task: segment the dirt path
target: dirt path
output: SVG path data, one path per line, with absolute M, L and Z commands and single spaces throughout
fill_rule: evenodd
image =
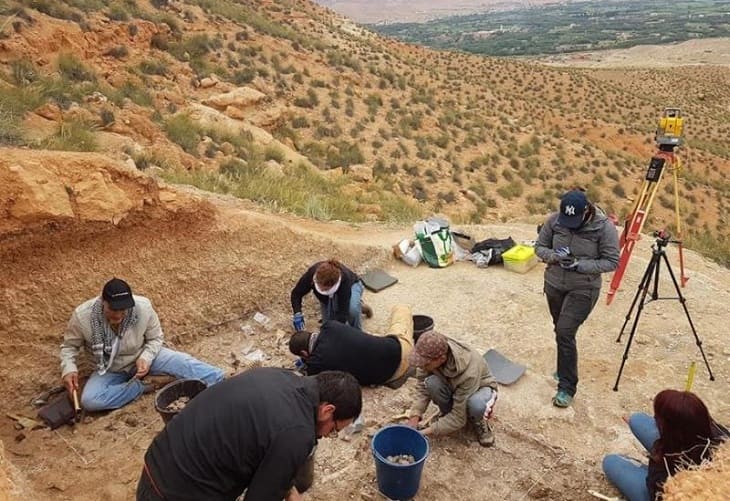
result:
M 497 267 L 482 270 L 463 262 L 442 270 L 409 267 L 390 258 L 389 246 L 411 233 L 410 228 L 316 222 L 250 211 L 240 202 L 216 196 L 216 219 L 188 224 L 140 225 L 86 240 L 57 234 L 53 247 L 4 247 L 2 257 L 9 266 L 9 285 L 2 291 L 16 309 L 5 313 L 15 320 L 13 338 L 3 337 L 0 350 L 7 363 L 0 371 L 0 381 L 8 393 L 1 410 L 34 415 L 28 400 L 42 388 L 56 383 L 58 337 L 73 306 L 90 294 L 105 275 L 124 272 L 157 306 L 172 344 L 234 371 L 234 356 L 247 368 L 242 351 L 247 345 L 260 348 L 271 357 L 266 365 L 291 365 L 286 346 L 289 318 L 288 291 L 300 272 L 313 260 L 336 254 L 360 271 L 380 265 L 400 280 L 398 284 L 377 294 L 365 293 L 377 314 L 363 326 L 372 333 L 384 330 L 390 305 L 400 302 L 413 304 L 415 312 L 433 316 L 436 328 L 481 350 L 493 347 L 530 368 L 517 384 L 501 389 L 496 414 L 496 447 L 483 450 L 467 433 L 433 441 L 418 499 L 589 499 L 588 488 L 611 494 L 599 470 L 604 453 L 620 451 L 641 455 L 620 417 L 634 410 L 649 410 L 652 396 L 663 387 L 683 387 L 689 361 L 698 360 L 695 388 L 719 420 L 730 423 L 730 398 L 727 394 L 730 352 L 726 344 L 730 272 L 689 252 L 686 258 L 691 280 L 686 291 L 688 305 L 717 380 L 709 382 L 678 300 L 655 302 L 646 307 L 618 392 L 611 391 L 624 346 L 615 341 L 650 253 L 648 238 L 639 244 L 619 297 L 610 308 L 601 301 L 579 334 L 581 383 L 574 407 L 561 411 L 551 406 L 555 348 L 542 288 L 541 266 L 522 276 Z M 121 410 L 91 417 L 75 429 L 17 431 L 10 420 L 3 420 L 0 434 L 15 472 L 15 493 L 27 499 L 122 500 L 132 495 L 145 449 L 162 424 L 150 395 Z M 317 457 L 316 481 L 309 500 L 377 499 L 374 466 L 369 449 L 369 435 L 408 407 L 413 381 L 400 390 L 365 389 L 366 430 L 350 440 L 322 440 Z M 511 236 L 517 240 L 534 238 L 534 225 L 460 226 L 476 238 Z M 74 281 L 61 303 L 50 300 L 48 290 Z M 251 321 L 256 310 L 271 318 L 268 327 Z M 305 312 L 312 323 L 317 306 L 309 299 Z M 127 244 L 110 251 L 111 239 Z M 132 253 L 127 248 L 147 242 Z M 676 250 L 669 251 L 673 266 Z M 671 284 L 667 275 L 661 285 Z

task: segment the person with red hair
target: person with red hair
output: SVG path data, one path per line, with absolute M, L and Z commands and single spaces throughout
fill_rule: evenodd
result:
M 358 329 L 362 329 L 361 313 L 370 318 L 373 313 L 371 308 L 362 302 L 362 297 L 364 286 L 359 276 L 337 260 L 330 260 L 318 262 L 311 266 L 300 278 L 291 292 L 291 302 L 293 313 L 292 325 L 296 332 L 305 330 L 305 322 L 302 307 L 303 297 L 312 291 L 320 303 L 322 323 L 328 320 L 335 320 Z
M 654 417 L 641 413 L 632 414 L 628 421 L 631 431 L 649 453 L 649 461 L 648 466 L 639 461 L 622 455 L 615 454 L 607 455 L 603 461 L 603 470 L 608 480 L 630 501 L 653 501 L 661 498 L 664 484 L 668 477 L 687 466 L 700 464 L 703 460 L 709 460 L 716 446 L 730 436 L 728 430 L 713 420 L 706 406 L 699 397 L 690 392 L 667 389 L 658 393 L 654 400 Z

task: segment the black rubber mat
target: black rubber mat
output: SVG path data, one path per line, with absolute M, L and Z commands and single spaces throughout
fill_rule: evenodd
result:
M 364 286 L 369 290 L 373 292 L 377 292 L 393 285 L 398 282 L 398 279 L 389 275 L 381 269 L 374 269 L 361 276 Z
M 489 367 L 490 371 L 500 385 L 509 385 L 517 381 L 526 371 L 526 367 L 522 365 L 513 362 L 496 350 L 490 349 L 485 353 L 484 357 Z

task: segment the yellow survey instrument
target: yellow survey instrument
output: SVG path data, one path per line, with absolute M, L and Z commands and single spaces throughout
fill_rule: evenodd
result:
M 666 108 L 660 118 L 657 130 L 656 131 L 655 140 L 658 145 L 665 145 L 678 146 L 682 144 L 683 140 L 682 136 L 683 132 L 683 120 L 680 108 Z

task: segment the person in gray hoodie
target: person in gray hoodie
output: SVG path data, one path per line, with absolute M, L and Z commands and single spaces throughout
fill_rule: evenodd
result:
M 540 229 L 535 252 L 547 265 L 544 277 L 544 290 L 553 321 L 557 347 L 557 370 L 558 388 L 552 402 L 556 407 L 567 407 L 571 404 L 577 389 L 578 378 L 576 336 L 577 330 L 590 314 L 598 299 L 602 283 L 601 274 L 615 270 L 619 260 L 618 234 L 614 225 L 600 208 L 590 203 L 583 191 L 574 190 L 567 193 L 561 198 L 560 211 L 550 215 Z

